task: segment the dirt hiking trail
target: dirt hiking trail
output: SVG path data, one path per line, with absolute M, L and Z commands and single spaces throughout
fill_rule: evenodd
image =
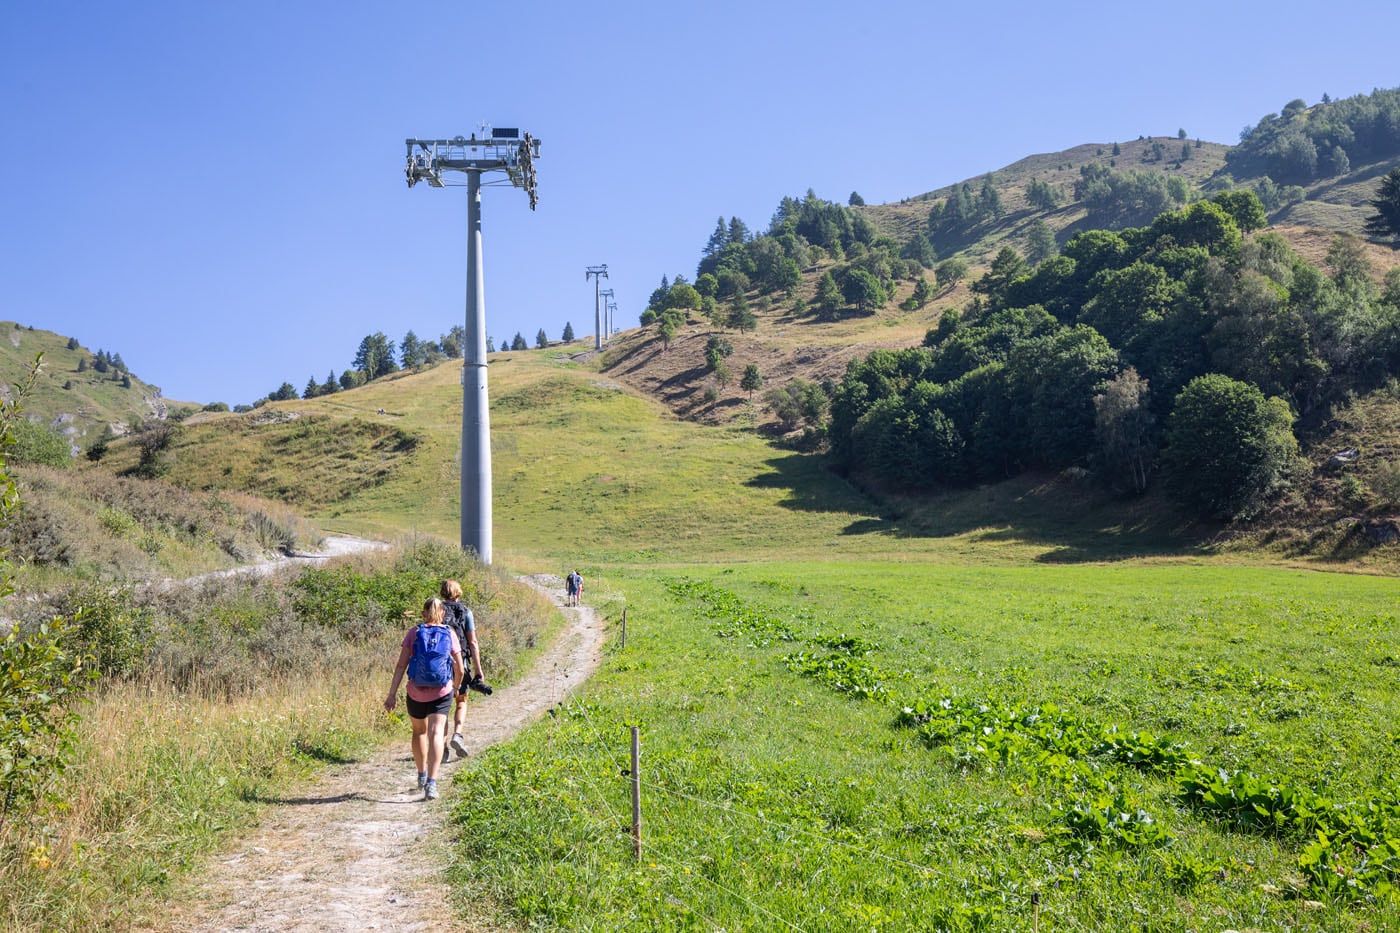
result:
M 416 786 L 406 724 L 402 735 L 364 760 L 330 767 L 312 784 L 295 795 L 273 801 L 257 827 L 219 856 L 170 908 L 175 913 L 155 921 L 149 929 L 189 931 L 300 931 L 498 929 L 489 918 L 467 918 L 449 913 L 448 892 L 440 877 L 446 848 L 439 832 L 450 810 L 456 758 L 442 770 L 445 798 L 426 803 Z M 537 575 L 520 579 L 549 597 L 565 615 L 566 625 L 522 679 L 486 698 L 474 694 L 463 733 L 472 755 L 515 734 L 559 702 L 598 667 L 605 626 L 592 607 L 564 608 L 563 580 L 555 576 Z

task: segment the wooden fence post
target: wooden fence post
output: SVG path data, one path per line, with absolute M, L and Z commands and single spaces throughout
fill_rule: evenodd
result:
M 627 608 L 624 608 L 621 625 L 621 631 L 620 648 L 624 650 L 626 646 L 627 628 Z
M 640 755 L 639 746 L 639 727 L 631 726 L 631 775 L 632 830 L 634 858 L 640 861 L 642 849 L 641 824 L 641 796 L 639 762 Z

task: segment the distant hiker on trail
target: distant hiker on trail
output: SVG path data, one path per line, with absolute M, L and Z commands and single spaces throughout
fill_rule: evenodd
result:
M 566 579 L 566 605 L 575 607 L 579 605 L 583 588 L 583 579 L 576 569 L 569 573 Z
M 443 749 L 442 762 L 447 762 L 450 748 L 463 758 L 469 754 L 462 735 L 462 726 L 466 716 L 468 691 L 474 689 L 486 695 L 493 693 L 491 686 L 484 683 L 478 642 L 475 631 L 474 617 L 471 609 L 461 602 L 462 590 L 460 583 L 454 580 L 443 580 L 440 589 L 440 596 L 444 604 L 446 622 L 456 635 L 459 643 L 466 645 L 471 671 L 462 680 L 458 689 L 449 746 Z
M 390 690 L 384 702 L 385 709 L 392 713 L 396 706 L 398 689 L 406 671 L 408 678 L 406 703 L 412 726 L 411 749 L 418 773 L 418 784 L 424 791 L 424 800 L 438 798 L 437 775 L 443 753 L 447 715 L 455 692 L 464 679 L 461 649 L 456 633 L 444 623 L 444 604 L 439 598 L 431 598 L 424 604 L 421 624 L 409 629 L 403 639 Z

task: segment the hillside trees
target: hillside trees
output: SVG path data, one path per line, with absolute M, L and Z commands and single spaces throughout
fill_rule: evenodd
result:
M 1081 167 L 1074 191 L 1076 199 L 1084 203 L 1092 222 L 1110 227 L 1121 226 L 1145 222 L 1174 204 L 1184 203 L 1189 196 L 1189 187 L 1178 175 L 1169 180 L 1162 172 L 1131 170 L 1119 172 L 1098 163 L 1091 163 Z
M 1036 265 L 1053 256 L 1057 249 L 1057 245 L 1054 234 L 1046 223 L 1040 219 L 1033 221 L 1028 236 L 1027 259 L 1031 264 Z
M 765 402 L 785 430 L 792 431 L 804 426 L 810 429 L 819 429 L 823 422 L 829 405 L 829 400 L 821 385 L 797 377 L 783 386 L 770 390 L 764 397 Z
M 1400 155 L 1400 88 L 1321 103 L 1309 109 L 1304 102 L 1293 100 L 1278 114 L 1269 114 L 1241 134 L 1241 143 L 1226 154 L 1226 161 L 1232 173 L 1241 178 L 1268 176 L 1278 182 L 1304 184 L 1313 180 L 1324 167 L 1332 175 L 1349 169 L 1352 164 L 1365 163 Z M 1344 169 L 1335 152 L 1339 148 L 1346 157 Z M 1328 155 L 1320 160 L 1319 153 Z
M 957 258 L 951 258 L 940 263 L 935 270 L 935 274 L 939 287 L 946 289 L 953 287 L 967 275 L 968 265 L 964 260 Z
M 705 356 L 707 366 L 711 371 L 716 370 L 723 361 L 733 353 L 733 347 L 728 339 L 720 335 L 711 335 L 706 343 Z
M 376 332 L 363 338 L 355 355 L 352 366 L 364 374 L 366 381 L 382 377 L 399 370 L 395 360 L 394 345 L 383 332 Z
M 1172 491 L 1187 503 L 1210 515 L 1225 519 L 1249 518 L 1261 510 L 1272 494 L 1284 484 L 1295 463 L 1298 447 L 1292 432 L 1293 416 L 1286 402 L 1278 398 L 1267 399 L 1256 387 L 1214 373 L 1193 379 L 1178 396 L 1168 425 L 1166 463 Z
M 1062 199 L 1059 189 L 1040 179 L 1034 177 L 1028 184 L 1026 190 L 1026 200 L 1035 209 L 1048 212 L 1054 210 L 1059 207 Z
M 818 282 L 816 301 L 817 308 L 822 315 L 828 317 L 834 316 L 842 306 L 843 298 L 842 293 L 831 271 L 827 270 Z
M 926 277 L 920 277 L 916 282 L 913 292 L 900 306 L 905 310 L 916 310 L 925 307 L 934 295 L 934 290 Z
M 1376 212 L 1366 219 L 1366 232 L 1373 237 L 1391 240 L 1393 246 L 1400 247 L 1400 167 L 1387 172 L 1379 184 L 1375 198 L 1370 203 Z
M 1400 272 L 1379 292 L 1360 242 L 1340 237 L 1328 253 L 1328 274 L 1307 262 L 1274 233 L 1243 239 L 1241 227 L 1260 223 L 1263 206 L 1251 192 L 1232 193 L 1161 214 L 1146 228 L 1083 231 L 1064 245 L 1060 255 L 1029 268 L 1007 248 L 975 286 L 979 297 L 960 312 L 947 310 L 920 349 L 875 352 L 850 364 L 832 399 L 829 440 L 836 465 L 895 487 L 998 479 L 1031 468 L 1091 467 L 1110 485 L 1140 493 L 1147 485 L 1159 460 L 1181 474 L 1187 428 L 1165 429 L 1178 398 L 1205 412 L 1234 410 L 1199 401 L 1244 385 L 1276 411 L 1253 429 L 1268 456 L 1216 502 L 1185 496 L 1187 504 L 1211 515 L 1245 516 L 1281 487 L 1294 411 L 1309 413 L 1400 374 Z M 899 456 L 919 456 L 938 469 L 897 466 Z M 1210 380 L 1188 394 L 1182 391 L 1206 375 Z M 1234 427 L 1216 438 L 1245 436 Z
M 570 322 L 566 322 L 561 337 L 562 342 L 567 343 L 572 343 L 575 339 L 574 331 Z
M 717 219 L 716 228 L 711 234 L 702 252 L 703 257 L 710 257 L 720 252 L 728 244 L 728 229 L 722 216 Z
M 519 351 L 528 350 L 528 345 L 521 333 L 517 332 L 512 340 L 510 344 L 510 349 L 514 351 Z
M 1133 367 L 1129 366 L 1103 384 L 1101 391 L 1094 396 L 1095 420 L 1095 436 L 1100 472 L 1111 485 L 1137 493 L 1146 491 L 1155 458 L 1155 418 L 1148 403 L 1149 388 L 1147 380 L 1141 378 Z
M 886 293 L 879 280 L 869 272 L 863 269 L 852 269 L 847 273 L 842 289 L 842 294 L 846 302 L 867 313 L 884 305 L 888 299 Z
M 1260 229 L 1267 224 L 1267 217 L 1263 203 L 1255 192 L 1245 189 L 1234 189 L 1221 192 L 1211 197 L 1211 201 L 1221 207 L 1231 218 L 1242 232 L 1247 233 Z
M 751 402 L 754 392 L 762 388 L 764 381 L 757 364 L 747 364 L 740 380 L 740 388 L 748 393 Z
M 464 357 L 465 343 L 465 328 L 461 325 L 454 325 L 448 332 L 441 335 L 439 339 L 438 344 L 444 356 L 449 359 L 460 359 Z
M 991 175 L 986 175 L 979 191 L 977 206 L 977 211 L 979 218 L 989 218 L 993 219 L 1000 218 L 1004 212 L 1000 196 L 995 186 Z
M 901 248 L 900 257 L 916 262 L 922 267 L 926 269 L 932 268 L 937 258 L 936 251 L 924 231 L 916 231 L 915 235 Z
M 404 336 L 400 344 L 400 361 L 403 369 L 415 369 L 422 365 L 426 359 L 425 347 L 414 331 L 410 329 Z

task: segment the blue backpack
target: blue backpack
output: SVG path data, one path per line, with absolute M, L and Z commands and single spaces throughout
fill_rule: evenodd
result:
M 419 686 L 440 687 L 449 684 L 452 679 L 453 667 L 451 659 L 451 630 L 445 626 L 434 626 L 420 625 L 416 628 L 413 652 L 409 662 L 408 675 L 411 682 Z

